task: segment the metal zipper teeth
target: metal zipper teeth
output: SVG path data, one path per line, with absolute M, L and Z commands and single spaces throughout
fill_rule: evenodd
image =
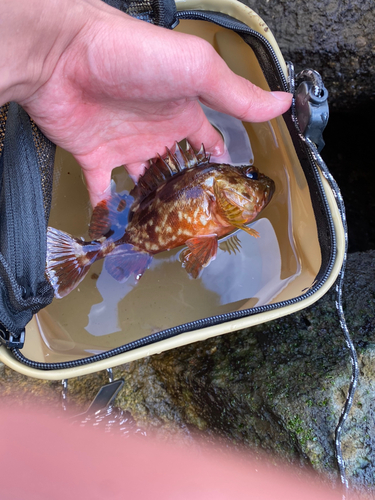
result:
M 278 58 L 269 41 L 261 34 L 240 21 L 236 20 L 233 23 L 228 16 L 228 20 L 221 16 L 219 20 L 211 17 L 209 13 L 191 10 L 177 12 L 177 18 L 179 19 L 202 20 L 211 22 L 239 33 L 249 34 L 261 41 L 267 48 L 277 69 L 285 91 L 288 91 L 288 84 Z M 226 16 L 226 14 L 218 13 L 222 16 Z M 211 13 L 215 15 L 215 12 Z
M 45 370 L 51 370 L 72 368 L 89 364 L 116 356 L 120 354 L 164 340 L 175 336 L 184 333 L 198 329 L 216 325 L 291 305 L 298 303 L 313 295 L 323 286 L 330 274 L 334 264 L 337 251 L 337 247 L 333 221 L 329 209 L 328 203 L 318 171 L 314 155 L 299 133 L 299 135 L 304 144 L 311 162 L 314 174 L 327 214 L 331 236 L 332 244 L 331 254 L 329 260 L 329 264 L 322 278 L 309 290 L 300 296 L 274 304 L 260 306 L 255 308 L 228 313 L 191 322 L 161 331 L 125 345 L 100 354 L 77 360 L 58 363 L 43 363 L 31 361 L 24 357 L 18 349 L 11 349 L 13 354 L 17 360 L 30 367 Z M 285 90 L 290 90 L 280 64 L 269 42 L 260 34 L 245 25 L 240 29 L 247 34 L 252 34 L 261 40 L 267 47 L 272 56 L 279 73 L 279 77 L 283 84 Z M 192 11 L 184 11 L 177 16 L 181 18 L 186 17 L 214 22 L 209 16 L 203 13 Z M 239 32 L 238 27 L 235 23 L 225 22 L 221 19 L 220 25 L 229 29 L 234 29 Z

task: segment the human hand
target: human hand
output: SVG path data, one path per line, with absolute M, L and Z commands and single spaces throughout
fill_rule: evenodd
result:
M 233 73 L 207 42 L 197 37 L 167 30 L 135 19 L 97 0 L 67 0 L 63 3 L 49 0 L 46 18 L 49 23 L 54 23 L 53 8 L 58 8 L 60 26 L 55 43 L 50 44 L 56 53 L 40 71 L 36 84 L 23 89 L 17 100 L 52 141 L 73 154 L 83 168 L 91 200 L 94 205 L 100 200 L 109 184 L 112 168 L 124 164 L 135 180 L 142 173 L 146 161 L 186 137 L 196 150 L 204 143 L 207 151 L 219 157 L 225 151 L 221 136 L 208 122 L 198 102 L 246 121 L 266 121 L 286 111 L 291 104 L 291 95 L 283 93 L 267 93 Z
M 227 444 L 224 451 L 221 444 L 200 442 L 197 437 L 187 445 L 179 442 L 177 437 L 158 440 L 147 431 L 148 437 L 137 434 L 129 425 L 128 432 L 120 430 L 113 418 L 114 425 L 98 425 L 100 420 L 91 415 L 91 423 L 86 421 L 86 426 L 79 426 L 79 420 L 75 417 L 75 424 L 70 420 L 51 412 L 51 405 L 43 408 L 43 400 L 33 395 L 39 406 L 39 411 L 30 409 L 25 403 L 19 408 L 15 403 L 7 407 L 4 400 L 0 410 L 0 423 L 7 432 L 3 432 L 0 464 L 3 476 L 7 480 L 2 482 L 1 490 L 2 498 L 6 500 L 18 498 L 64 500 L 69 498 L 121 500 L 127 498 L 162 500 L 226 500 L 230 499 L 243 500 L 340 500 L 342 496 L 339 491 L 334 491 L 317 477 L 307 475 L 301 468 L 293 470 L 271 458 L 268 463 L 262 460 L 258 449 L 255 456 L 251 456 L 249 451 L 232 451 Z M 121 427 L 127 429 L 126 421 Z

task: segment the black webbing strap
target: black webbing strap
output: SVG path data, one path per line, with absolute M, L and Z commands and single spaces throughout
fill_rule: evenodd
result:
M 102 0 L 107 4 L 120 10 L 134 17 L 163 27 L 173 29 L 179 22 L 176 15 L 177 11 L 174 0 Z
M 0 335 L 5 343 L 17 341 L 34 314 L 53 300 L 53 290 L 45 276 L 46 244 L 46 228 L 48 219 L 51 193 L 51 183 L 55 146 L 43 136 L 22 108 L 14 102 L 1 109 L 1 129 L 5 131 L 0 161 Z
M 54 291 L 45 277 L 46 245 L 46 229 L 48 222 L 52 189 L 52 181 L 55 146 L 39 130 L 23 109 L 15 103 L 10 103 L 0 108 L 0 343 L 4 343 L 9 347 L 22 348 L 25 326 L 39 310 L 51 303 Z M 132 16 L 166 28 L 173 28 L 178 24 L 175 0 L 105 0 L 106 3 Z

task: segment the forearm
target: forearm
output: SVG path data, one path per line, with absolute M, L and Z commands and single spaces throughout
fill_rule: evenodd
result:
M 93 2 L 88 0 L 0 0 L 0 105 L 11 100 L 21 102 L 29 97 L 49 79 L 60 56 L 66 48 L 79 33 L 88 17 L 84 9 L 90 9 Z M 95 4 L 99 3 L 95 0 Z

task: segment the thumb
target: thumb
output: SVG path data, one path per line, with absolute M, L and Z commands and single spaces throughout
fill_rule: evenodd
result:
M 219 61 L 214 70 L 204 82 L 204 88 L 200 94 L 200 99 L 202 103 L 216 110 L 235 117 L 243 121 L 254 122 L 260 122 L 267 121 L 280 115 L 288 110 L 292 101 L 292 94 L 285 92 L 268 92 L 253 84 L 248 80 L 237 75 L 231 71 L 222 59 L 218 56 Z

